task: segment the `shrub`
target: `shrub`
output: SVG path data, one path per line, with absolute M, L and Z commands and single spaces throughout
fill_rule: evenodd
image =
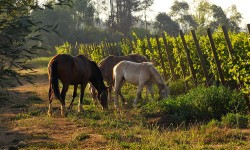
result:
M 170 94 L 173 96 L 182 95 L 180 94 L 185 94 L 187 90 L 185 85 L 185 81 L 183 80 L 178 80 L 174 82 L 172 82 L 169 84 Z
M 237 114 L 232 113 L 228 113 L 227 115 L 222 117 L 222 124 L 228 127 L 235 128 L 247 128 L 248 126 L 248 116 L 246 115 L 244 115 L 236 113 Z
M 245 113 L 246 108 L 245 101 L 243 95 L 235 91 L 232 91 L 222 86 L 216 87 L 217 86 L 212 86 L 208 88 L 202 87 L 198 87 L 192 90 L 185 95 L 180 96 L 175 98 L 171 97 L 161 102 L 161 112 L 175 117 L 171 117 L 175 119 L 178 115 L 179 120 L 181 117 L 181 121 L 196 121 L 194 120 L 202 121 L 207 120 L 216 119 L 220 120 L 222 116 L 226 115 L 228 113 Z

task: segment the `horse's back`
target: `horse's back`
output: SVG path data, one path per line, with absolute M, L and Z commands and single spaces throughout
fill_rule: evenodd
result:
M 152 63 L 141 63 L 133 62 L 125 60 L 124 60 L 120 62 L 114 67 L 113 73 L 114 71 L 114 77 L 117 76 L 123 76 L 124 79 L 130 83 L 137 85 L 138 84 L 140 80 L 150 80 L 151 76 L 151 74 L 149 70 L 149 67 L 152 66 Z
M 145 56 L 138 54 L 131 54 L 126 56 L 124 56 L 128 58 L 123 60 L 126 60 L 139 63 L 146 62 L 148 62 L 147 58 Z
M 133 62 L 138 62 L 138 63 L 142 62 L 146 62 L 148 61 L 146 57 L 142 55 L 138 54 L 129 54 L 131 55 L 121 56 L 112 56 L 114 55 L 109 56 L 104 59 L 99 63 L 99 67 L 105 80 L 110 84 L 112 84 L 113 80 L 113 70 L 114 66 L 115 66 L 120 62 L 124 60 L 125 60 Z
M 65 54 L 58 54 L 52 58 L 49 64 L 50 67 L 53 64 L 51 63 L 57 62 L 57 70 L 58 78 L 64 83 L 73 84 L 77 84 L 81 83 L 83 79 L 87 79 L 90 77 L 91 71 L 91 70 L 88 63 L 88 59 L 84 56 L 83 55 L 73 56 Z

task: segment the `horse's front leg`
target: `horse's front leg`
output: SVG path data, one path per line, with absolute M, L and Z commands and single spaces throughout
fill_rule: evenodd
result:
M 112 83 L 107 85 L 109 86 L 108 89 L 108 98 L 111 103 L 113 101 L 112 96 Z
M 152 99 L 154 100 L 154 96 L 153 85 L 152 83 L 148 83 L 147 86 L 147 90 L 149 90 L 150 94 Z M 147 93 L 147 97 L 148 99 L 148 95 Z
M 136 107 L 137 103 L 138 100 L 143 98 L 141 96 L 141 95 L 144 85 L 144 83 L 139 83 L 137 91 L 137 94 L 133 104 L 134 107 Z
M 74 100 L 77 95 L 77 92 L 78 84 L 77 84 L 75 85 L 74 86 L 73 96 L 71 97 L 73 97 L 71 102 L 68 108 L 70 111 L 72 108 Z
M 81 85 L 81 92 L 78 105 L 78 112 L 82 112 L 83 110 L 82 104 L 84 95 L 84 92 L 88 82 L 86 81 L 87 82 L 83 82 Z
M 69 85 L 70 84 L 64 84 L 61 92 L 61 102 L 60 100 L 61 104 L 61 115 L 64 116 L 65 116 L 65 102 L 66 92 L 68 91 Z

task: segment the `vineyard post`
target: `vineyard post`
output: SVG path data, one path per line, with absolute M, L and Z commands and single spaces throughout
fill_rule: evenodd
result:
M 245 99 L 248 107 L 248 111 L 250 114 L 250 92 L 247 93 L 249 94 L 245 94 Z M 249 35 L 250 33 L 250 24 L 247 24 Z M 250 41 L 250 38 L 249 39 Z
M 137 49 L 137 38 L 133 37 L 134 41 L 134 45 Z
M 249 35 L 250 33 L 250 24 L 247 24 Z
M 90 53 L 91 49 L 90 51 L 90 45 L 88 43 L 87 48 L 87 57 L 90 58 Z
M 107 43 L 107 45 L 108 51 L 110 55 L 114 55 L 113 54 L 111 47 L 111 43 Z
M 168 60 L 169 65 L 171 72 L 173 80 L 173 81 L 176 80 L 176 76 L 174 70 L 174 68 L 172 62 L 171 54 L 169 49 L 168 46 L 166 39 L 166 37 L 164 33 L 162 33 L 162 34 L 164 45 L 166 52 Z
M 129 52 L 130 54 L 133 50 L 133 44 L 129 36 L 128 39 L 130 47 L 130 52 Z
M 184 48 L 186 52 L 186 55 L 187 59 L 191 72 L 195 86 L 197 86 L 197 81 L 196 74 L 194 69 L 192 60 L 190 56 L 190 51 L 187 46 L 184 35 L 182 31 L 183 30 L 180 30 L 180 34 Z
M 119 56 L 121 56 L 121 53 L 118 41 L 116 41 L 116 47 L 118 55 Z
M 105 41 L 103 44 L 106 55 L 108 56 L 109 54 L 107 46 L 107 42 Z
M 235 60 L 233 56 L 233 49 L 228 33 L 226 28 L 223 24 L 222 28 L 224 35 L 227 45 L 229 53 L 229 55 L 235 65 Z
M 107 56 L 105 54 L 103 42 L 101 42 L 100 47 L 100 48 L 102 52 L 102 58 L 105 58 Z
M 223 72 L 221 67 L 221 63 L 220 63 L 216 49 L 213 38 L 211 32 L 210 27 L 209 29 L 208 27 L 207 32 L 209 39 L 212 50 L 214 57 L 217 68 L 218 73 L 221 81 L 222 85 L 225 85 L 225 82 Z
M 222 26 L 222 31 L 223 29 L 224 36 L 226 40 L 229 53 L 230 57 L 232 60 L 233 64 L 236 64 L 237 63 L 235 57 L 232 56 L 234 56 L 233 53 L 233 49 L 230 38 L 229 37 L 227 30 L 225 26 Z M 250 92 L 247 94 L 245 94 L 245 98 L 246 104 L 248 106 L 248 110 L 250 113 L 250 107 L 249 98 Z M 239 82 L 239 85 L 242 85 L 243 84 L 240 78 L 238 78 Z
M 185 68 L 183 64 L 182 60 L 180 56 L 181 52 L 179 45 L 179 43 L 176 37 L 174 37 L 175 43 L 176 41 L 177 54 L 178 56 L 176 57 L 179 57 L 180 61 L 180 65 L 183 77 L 185 83 L 186 91 L 188 90 L 188 82 L 184 79 L 186 79 L 186 75 L 185 71 L 184 67 Z
M 158 50 L 161 63 L 161 64 L 163 71 L 163 73 L 166 80 L 167 76 L 167 75 L 164 63 L 162 55 L 162 53 L 160 45 L 159 39 L 157 35 L 155 35 L 156 40 L 157 44 L 157 46 Z
M 193 40 L 194 40 L 197 52 L 199 58 L 201 63 L 201 67 L 204 75 L 206 79 L 206 85 L 209 86 L 210 82 L 209 84 L 209 79 L 208 72 L 206 68 L 205 61 L 200 47 L 196 34 L 194 30 L 191 30 L 192 36 L 193 36 Z
M 153 53 L 152 46 L 150 42 L 150 38 L 148 34 L 146 36 L 149 50 L 151 54 Z M 155 61 L 153 56 L 151 61 L 154 63 Z M 149 58 L 150 58 L 150 57 L 149 56 Z

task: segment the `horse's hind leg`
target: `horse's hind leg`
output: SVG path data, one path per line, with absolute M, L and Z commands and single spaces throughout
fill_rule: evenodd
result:
M 65 100 L 66 92 L 68 91 L 69 85 L 70 84 L 63 84 L 63 87 L 61 93 L 61 102 L 60 100 L 61 104 L 61 115 L 64 116 L 65 116 Z
M 115 76 L 115 80 L 114 91 L 114 97 L 115 95 L 114 100 L 114 104 L 115 108 L 118 108 L 118 94 L 121 89 L 121 86 L 120 85 L 122 81 L 122 76 Z
M 81 92 L 79 101 L 78 106 L 78 112 L 82 112 L 82 108 L 83 110 L 82 105 L 84 94 L 84 92 L 88 82 L 86 81 L 87 82 L 83 82 L 81 85 Z
M 71 102 L 68 108 L 68 109 L 72 109 L 73 104 L 74 100 L 77 95 L 77 90 L 78 84 L 74 85 L 74 87 L 73 96 L 71 97 L 73 97 Z
M 92 84 L 93 83 L 89 83 L 89 89 L 92 97 L 92 101 L 93 101 L 96 106 L 97 104 L 98 98 L 98 94 L 96 89 L 95 88 Z
M 125 79 L 122 79 L 119 86 L 120 86 L 119 89 L 120 89 L 118 93 L 120 95 L 121 99 L 124 104 L 127 104 L 127 101 L 124 97 L 121 92 L 121 89 L 125 82 Z
M 51 83 L 50 85 L 48 95 L 49 99 L 49 103 L 48 112 L 48 116 L 52 116 L 52 94 Z

